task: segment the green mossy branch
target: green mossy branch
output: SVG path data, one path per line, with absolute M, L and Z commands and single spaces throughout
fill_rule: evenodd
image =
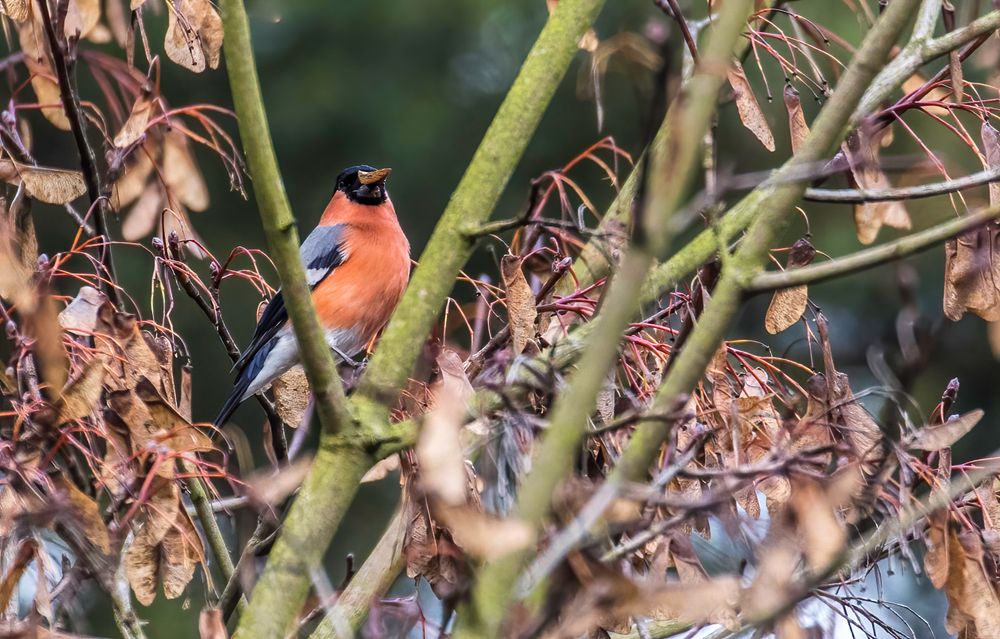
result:
M 226 65 L 241 138 L 258 207 L 270 254 L 279 276 L 284 300 L 299 346 L 301 359 L 315 399 L 317 414 L 325 431 L 334 431 L 345 428 L 350 424 L 343 388 L 332 355 L 317 317 L 299 254 L 300 241 L 274 151 L 260 89 L 250 37 L 249 22 L 242 0 L 223 0 L 221 4 L 224 24 Z
M 687 85 L 681 106 L 669 120 L 671 144 L 654 145 L 648 161 L 648 178 L 659 183 L 649 189 L 650 196 L 641 213 L 642 232 L 637 234 L 610 284 L 593 328 L 589 333 L 580 363 L 557 398 L 551 414 L 550 423 L 537 455 L 544 463 L 536 465 L 520 489 L 515 515 L 537 530 L 549 515 L 552 495 L 562 479 L 571 473 L 573 459 L 586 432 L 589 416 L 594 410 L 597 396 L 617 358 L 619 342 L 636 310 L 642 282 L 657 256 L 664 253 L 670 241 L 669 223 L 690 183 L 701 152 L 701 142 L 713 119 L 720 89 L 726 80 L 726 71 L 735 43 L 740 36 L 752 6 L 750 0 L 734 1 L 726 4 L 702 53 L 698 69 Z M 457 637 L 496 635 L 511 601 L 515 581 L 526 553 L 516 553 L 485 566 L 478 576 L 471 610 L 465 611 Z
M 388 410 L 405 384 L 453 286 L 455 278 L 470 256 L 474 245 L 462 230 L 481 225 L 490 217 L 500 196 L 536 129 L 546 108 L 578 49 L 578 42 L 590 27 L 606 0 L 562 0 L 556 7 L 526 58 L 520 71 L 455 190 L 424 251 L 401 303 L 382 336 L 379 345 L 359 386 L 358 415 L 365 424 L 385 423 Z
M 310 587 L 309 570 L 320 562 L 339 521 L 357 490 L 357 481 L 372 462 L 357 444 L 339 444 L 356 440 L 336 434 L 351 430 L 351 421 L 336 366 L 316 316 L 299 253 L 298 233 L 274 154 L 255 65 L 247 15 L 242 0 L 222 0 L 226 62 L 240 132 L 260 215 L 272 258 L 280 278 L 284 299 L 299 345 L 302 362 L 315 399 L 316 411 L 323 429 L 323 441 L 312 470 L 305 481 L 303 494 L 296 499 L 235 634 L 239 637 L 283 637 L 293 625 Z M 339 474 L 345 475 L 346 483 L 338 482 Z
M 388 408 L 405 382 L 461 267 L 474 247 L 461 233 L 470 223 L 486 221 L 533 134 L 542 115 L 577 50 L 577 43 L 592 23 L 605 0 L 562 0 L 546 23 L 435 230 L 401 305 L 388 328 L 361 384 L 354 407 L 359 423 L 348 429 L 352 419 L 344 406 L 342 389 L 313 310 L 298 255 L 298 239 L 273 152 L 256 75 L 246 13 L 241 0 L 223 0 L 225 51 L 236 110 L 271 254 L 277 266 L 324 429 L 319 453 L 291 509 L 235 635 L 241 639 L 286 636 L 310 588 L 309 569 L 318 565 L 357 490 L 361 478 L 375 460 L 372 453 L 381 437 L 388 436 Z
M 808 169 L 831 155 L 846 135 L 855 110 L 881 69 L 892 47 L 917 8 L 920 0 L 895 0 L 882 15 L 867 35 L 830 99 L 820 112 L 801 148 L 768 183 L 755 190 L 737 206 L 753 212 L 748 231 L 736 253 L 724 262 L 722 276 L 686 344 L 674 361 L 653 403 L 651 411 L 664 411 L 670 408 L 679 396 L 690 391 L 701 377 L 741 305 L 744 287 L 763 269 L 768 251 L 783 229 L 790 212 L 805 192 Z M 662 444 L 668 438 L 672 424 L 645 422 L 637 428 L 614 472 L 614 480 L 637 480 L 645 477 Z M 915 38 L 929 19 L 932 25 L 942 0 L 925 0 L 914 30 Z
M 402 550 L 407 524 L 405 512 L 401 509 L 396 511 L 376 546 L 339 596 L 326 617 L 319 624 L 309 639 L 353 639 L 378 600 L 384 596 L 407 564 Z

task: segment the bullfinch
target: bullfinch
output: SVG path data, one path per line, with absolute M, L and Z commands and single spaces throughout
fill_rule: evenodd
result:
M 363 349 L 388 320 L 404 291 L 410 271 L 409 243 L 400 226 L 386 187 L 390 169 L 361 165 L 344 169 L 337 178 L 336 189 L 317 226 L 302 243 L 300 253 L 318 317 L 336 359 L 351 358 Z M 298 347 L 280 289 L 265 307 L 250 343 L 234 366 L 237 376 L 234 387 L 214 423 L 223 425 L 243 401 L 266 388 L 277 378 L 300 362 Z

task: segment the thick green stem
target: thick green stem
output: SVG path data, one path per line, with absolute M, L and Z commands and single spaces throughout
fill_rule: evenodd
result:
M 825 262 L 797 269 L 763 273 L 755 277 L 747 288 L 747 293 L 753 293 L 787 288 L 824 281 L 898 260 L 938 245 L 945 241 L 963 233 L 980 227 L 1000 217 L 1000 206 L 983 209 L 971 214 L 951 219 L 923 231 L 911 234 L 888 243 Z
M 471 254 L 473 245 L 463 231 L 478 226 L 489 218 L 503 189 L 520 159 L 555 91 L 575 54 L 579 40 L 594 21 L 605 0 L 563 0 L 558 4 L 528 55 L 519 73 L 452 196 L 423 253 L 404 297 L 381 338 L 379 346 L 360 384 L 356 402 L 362 422 L 374 424 L 385 423 L 388 409 L 406 382 L 460 270 Z
M 487 219 L 574 55 L 579 40 L 591 24 L 605 0 L 563 0 L 550 17 L 483 140 L 434 233 L 396 315 L 387 328 L 354 402 L 361 427 L 335 436 L 333 426 L 345 427 L 351 421 L 341 401 L 343 393 L 314 315 L 298 259 L 295 229 L 273 155 L 252 56 L 246 13 L 240 0 L 223 0 L 227 60 L 237 114 L 269 242 L 289 302 L 291 286 L 298 286 L 295 311 L 289 309 L 304 356 L 304 364 L 316 397 L 324 430 L 321 450 L 288 516 L 237 632 L 239 638 L 283 636 L 290 629 L 309 589 L 309 569 L 319 563 L 363 476 L 372 463 L 371 445 L 388 426 L 388 408 L 407 378 L 458 273 L 470 254 L 472 247 L 462 230 Z
M 402 548 L 407 525 L 403 510 L 399 509 L 394 515 L 379 542 L 337 599 L 330 612 L 317 627 L 309 639 L 353 639 L 366 619 L 374 603 L 385 595 L 406 565 L 406 560 L 402 552 Z
M 200 477 L 192 476 L 185 481 L 196 512 L 204 530 L 210 547 L 217 560 L 224 582 L 228 583 L 232 578 L 235 569 L 229 549 L 218 523 L 205 483 Z M 236 609 L 242 614 L 246 605 L 246 598 L 241 596 Z M 191 466 L 186 464 L 189 472 L 196 472 Z
M 891 48 L 917 8 L 918 0 L 896 0 L 887 9 L 866 37 L 831 98 L 821 111 L 801 149 L 772 179 L 744 199 L 744 209 L 752 210 L 753 219 L 738 251 L 725 261 L 721 278 L 684 348 L 677 357 L 657 395 L 652 410 L 663 411 L 669 408 L 679 395 L 690 391 L 695 385 L 717 349 L 741 304 L 744 289 L 758 272 L 763 269 L 769 249 L 784 227 L 784 223 L 805 190 L 808 168 L 828 157 L 842 140 L 855 110 L 883 65 Z M 638 428 L 616 468 L 614 479 L 643 479 L 669 433 L 671 425 L 660 422 L 646 422 Z M 940 8 L 940 0 L 925 0 L 924 7 L 935 4 Z M 926 17 L 926 9 L 918 17 L 917 28 Z
M 316 411 L 324 430 L 330 432 L 349 427 L 350 421 L 343 389 L 332 355 L 317 317 L 299 254 L 299 239 L 295 222 L 277 163 L 264 108 L 250 37 L 249 22 L 242 0 L 223 0 L 221 4 L 224 24 L 226 65 L 241 138 L 268 247 L 280 279 L 283 298 L 298 342 L 301 359 L 315 399 Z
M 374 461 L 355 445 L 339 445 L 325 438 L 301 489 L 282 525 L 281 533 L 269 555 L 265 569 L 253 591 L 250 603 L 241 619 L 234 639 L 267 639 L 286 636 L 292 632 L 311 585 L 311 570 L 320 565 L 331 540 L 358 489 L 360 479 Z
M 222 1 L 227 69 L 241 136 L 264 230 L 282 285 L 283 297 L 298 341 L 301 359 L 312 391 L 323 434 L 320 451 L 299 496 L 294 503 L 237 630 L 236 637 L 284 637 L 293 626 L 310 587 L 310 570 L 320 563 L 333 534 L 356 491 L 361 476 L 371 466 L 371 458 L 360 443 L 363 437 L 351 437 L 352 424 L 334 361 L 317 318 L 299 255 L 299 240 L 294 220 L 275 158 L 254 61 L 247 15 L 242 0 Z
M 655 146 L 650 159 L 648 199 L 637 225 L 635 239 L 613 279 L 578 366 L 556 401 L 545 438 L 537 455 L 544 463 L 537 464 L 521 488 L 516 509 L 516 515 L 537 530 L 548 516 L 553 492 L 560 481 L 570 473 L 573 459 L 585 434 L 589 416 L 593 412 L 599 390 L 617 359 L 619 340 L 636 310 L 642 283 L 656 256 L 665 252 L 670 240 L 669 223 L 690 183 L 701 152 L 701 142 L 711 122 L 734 44 L 740 36 L 751 8 L 749 0 L 728 2 L 700 59 L 699 68 L 688 84 L 681 106 L 670 123 L 675 130 L 668 136 L 674 143 Z M 516 576 L 525 554 L 518 552 L 483 568 L 474 593 L 472 617 L 465 616 L 459 637 L 473 633 L 488 636 L 496 635 L 511 599 Z

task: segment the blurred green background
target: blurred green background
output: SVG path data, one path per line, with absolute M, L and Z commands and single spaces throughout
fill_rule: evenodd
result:
M 360 163 L 394 167 L 389 187 L 416 259 L 547 14 L 543 0 L 492 2 L 452 0 L 342 2 L 249 0 L 248 6 L 264 96 L 280 164 L 303 237 L 312 227 L 333 191 L 333 179 L 343 167 Z M 588 64 L 582 52 L 557 94 L 494 215 L 507 218 L 523 211 L 531 178 L 562 165 L 606 134 L 631 154 L 640 151 L 653 75 L 638 65 L 616 57 L 602 83 L 603 129 L 598 131 L 596 104 L 577 85 L 586 83 Z M 958 409 L 986 408 L 987 418 L 955 452 L 958 459 L 983 456 L 1000 445 L 995 425 L 1000 406 L 993 376 L 999 369 L 986 341 L 984 322 L 972 317 L 953 324 L 942 317 L 943 251 L 937 248 L 907 262 L 916 278 L 914 307 L 928 327 L 942 327 L 931 365 L 916 379 L 913 395 L 923 413 L 912 412 L 915 422 L 932 409 L 950 377 L 962 379 Z M 838 366 L 850 373 L 855 391 L 880 384 L 868 365 L 881 349 L 890 360 L 896 355 L 899 298 L 896 267 L 891 266 L 811 288 L 811 296 L 831 320 Z M 194 225 L 214 254 L 222 259 L 235 246 L 266 248 L 254 204 L 229 191 L 228 180 L 218 160 L 200 148 L 196 150 L 213 198 L 208 212 L 191 214 Z M 195 420 L 210 421 L 230 389 L 229 360 L 210 325 L 184 294 L 177 294 L 172 324 L 193 354 Z M 778 67 L 764 60 L 774 102 L 757 92 L 777 138 L 778 151 L 771 155 L 740 125 L 731 102 L 721 109 L 718 132 L 720 168 L 735 173 L 773 168 L 788 155 L 788 133 L 780 95 L 784 79 Z M 395 481 L 364 487 L 328 557 L 333 583 L 341 580 L 346 552 L 363 558 L 376 539 L 396 500 Z M 162 91 L 172 106 L 203 103 L 231 106 L 224 69 L 194 75 L 164 59 Z M 595 29 L 602 40 L 619 32 L 664 33 L 676 53 L 680 40 L 650 2 L 609 2 Z M 819 250 L 835 256 L 858 249 L 850 208 L 807 204 L 813 240 Z M 177 614 L 180 607 L 200 608 L 202 587 L 194 582 L 190 601 L 164 602 L 142 611 L 151 638 L 196 637 L 197 614 Z M 955 176 L 979 169 L 974 156 L 943 128 L 916 114 L 907 118 Z M 241 346 L 250 338 L 259 297 L 249 285 L 233 279 L 222 290 L 226 321 Z M 798 10 L 856 43 L 862 31 L 856 16 L 841 3 L 809 0 L 794 3 Z M 147 254 L 123 247 L 116 254 L 122 279 L 138 301 L 148 300 L 151 265 Z M 39 122 L 36 127 L 40 162 L 73 167 L 70 142 Z M 39 225 L 42 252 L 54 253 L 66 246 L 74 229 L 59 210 L 39 209 L 52 220 Z M 746 307 L 732 336 L 765 340 L 761 318 L 769 300 L 760 297 Z M 937 198 L 910 207 L 917 229 L 953 214 L 947 198 Z M 809 363 L 802 327 L 768 340 L 776 352 Z M 614 190 L 593 168 L 584 168 L 575 174 L 600 209 L 610 201 Z M 262 416 L 251 401 L 235 417 L 252 442 L 259 440 Z M 914 157 L 921 149 L 897 127 L 895 144 L 887 154 Z M 116 630 L 97 599 L 91 632 L 114 637 Z M 466 271 L 494 273 L 495 252 L 482 247 Z M 146 17 L 154 50 L 161 51 L 165 14 Z M 788 245 L 806 231 L 798 220 L 789 227 Z M 756 89 L 761 84 L 757 66 L 748 61 L 747 72 Z M 983 81 L 987 71 L 970 69 L 966 78 Z M 803 90 L 808 118 L 818 107 Z M 870 407 L 877 412 L 882 399 L 872 395 Z M 225 117 L 222 124 L 235 134 L 235 122 Z M 886 229 L 879 240 L 898 235 Z M 257 465 L 266 464 L 258 446 Z M 194 266 L 207 275 L 206 264 Z M 264 271 L 276 286 L 272 270 Z M 969 201 L 983 200 L 979 191 Z

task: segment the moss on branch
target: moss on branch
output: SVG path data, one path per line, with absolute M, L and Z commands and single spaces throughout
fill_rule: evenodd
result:
M 747 196 L 737 207 L 752 219 L 745 237 L 736 253 L 724 263 L 722 276 L 692 333 L 667 374 L 653 404 L 652 411 L 663 411 L 669 408 L 677 397 L 693 388 L 721 343 L 730 324 L 740 307 L 744 289 L 763 268 L 769 249 L 781 232 L 790 213 L 806 190 L 803 171 L 830 156 L 845 136 L 852 116 L 888 56 L 890 50 L 916 10 L 920 0 L 895 0 L 869 32 L 830 99 L 820 112 L 799 152 L 778 171 L 773 179 Z M 615 480 L 644 478 L 662 444 L 669 436 L 671 425 L 660 422 L 647 422 L 638 427 L 613 474 Z M 926 17 L 928 4 L 940 8 L 940 0 L 925 0 L 917 25 Z
M 460 270 L 468 259 L 474 245 L 462 230 L 480 225 L 488 219 L 538 125 L 545 110 L 577 50 L 577 44 L 597 16 L 605 0 L 563 0 L 556 7 L 526 58 L 520 71 L 453 194 L 424 251 L 401 303 L 386 329 L 359 388 L 357 401 L 359 419 L 370 424 L 384 423 L 388 409 L 406 382 Z

